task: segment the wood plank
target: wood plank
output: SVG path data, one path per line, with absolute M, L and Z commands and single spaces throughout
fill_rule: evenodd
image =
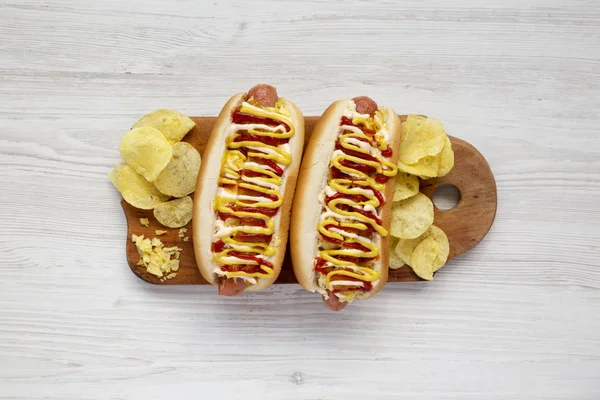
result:
M 451 172 L 444 177 L 421 182 L 421 191 L 431 198 L 436 188 L 444 184 L 451 184 L 457 187 L 461 195 L 459 203 L 451 210 L 441 210 L 435 207 L 435 225 L 439 226 L 448 236 L 450 244 L 449 260 L 464 253 L 479 243 L 488 232 L 494 220 L 497 206 L 497 196 L 495 180 L 487 161 L 473 146 L 462 140 L 451 137 L 452 146 L 455 154 L 455 165 Z M 197 268 L 194 255 L 191 222 L 186 226 L 188 242 L 178 236 L 179 230 L 166 228 L 157 222 L 150 210 L 139 210 L 121 200 L 121 204 L 127 220 L 127 239 L 126 250 L 127 262 L 133 273 L 145 281 L 155 284 L 177 285 L 182 284 L 208 284 Z M 131 240 L 132 234 L 155 237 L 155 230 L 167 230 L 167 233 L 159 237 L 166 246 L 177 246 L 181 248 L 180 267 L 175 278 L 163 281 L 146 271 L 144 267 L 137 265 L 139 258 L 135 245 Z M 183 139 L 203 153 L 216 117 L 192 117 L 197 126 Z M 292 267 L 289 246 L 276 284 L 284 284 L 297 283 Z M 410 268 L 406 267 L 390 271 L 388 281 L 392 282 L 421 280 Z M 319 117 L 305 117 L 306 144 Z M 149 218 L 149 227 L 141 226 L 140 218 Z M 404 121 L 407 116 L 400 116 Z

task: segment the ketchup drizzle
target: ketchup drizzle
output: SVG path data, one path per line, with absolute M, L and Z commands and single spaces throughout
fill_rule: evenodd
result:
M 373 179 L 378 183 L 384 184 L 388 182 L 390 178 L 378 172 L 376 167 L 345 159 L 341 159 L 338 163 L 347 168 L 359 171 Z M 381 161 L 373 155 L 343 147 L 339 138 L 334 148 L 343 152 L 344 154 L 382 165 Z M 322 239 L 346 249 L 355 249 L 367 253 L 371 250 L 360 243 L 336 239 L 321 234 Z M 361 290 L 368 291 L 372 289 L 372 283 L 352 277 L 334 275 L 332 280 L 363 281 L 363 287 L 346 287 L 332 290 L 332 294 L 342 291 L 356 291 Z M 345 204 L 337 204 L 338 208 L 345 211 L 358 213 L 374 221 L 377 225 L 381 226 L 382 222 L 375 213 Z M 364 142 L 372 143 L 376 132 L 359 124 L 354 124 L 350 118 L 342 116 L 340 125 L 347 125 L 359 128 L 365 134 L 372 139 L 356 138 Z M 333 195 L 324 197 L 326 205 L 335 199 L 344 198 L 349 199 L 353 202 L 359 203 L 368 201 L 368 197 L 363 195 L 352 195 L 338 192 Z M 372 233 L 376 231 L 373 227 L 366 223 L 368 229 L 362 231 L 358 229 L 339 226 L 334 224 L 330 224 L 323 226 L 327 231 L 333 228 L 356 234 L 367 232 Z M 363 180 L 363 177 L 355 177 L 346 173 L 335 167 L 330 167 L 330 177 L 336 179 Z M 337 259 L 357 264 L 371 262 L 377 258 L 367 258 L 344 255 L 337 255 Z M 314 270 L 323 274 L 329 273 L 333 267 L 325 267 L 326 261 L 320 257 L 316 257 Z M 379 202 L 379 209 L 383 206 L 385 201 L 382 193 L 374 188 L 368 187 Z M 381 153 L 381 157 L 390 158 L 393 154 L 392 148 L 388 145 Z
M 261 273 L 260 265 L 275 268 L 271 263 L 256 255 L 234 250 L 227 254 L 240 259 L 258 262 L 259 265 L 221 265 L 221 271 L 242 271 L 250 273 Z M 274 119 L 244 113 L 238 108 L 231 114 L 231 121 L 236 124 L 263 124 L 271 126 L 283 126 L 286 132 L 290 132 L 291 128 L 288 124 Z M 241 131 L 239 135 L 233 140 L 234 142 L 253 141 L 264 143 L 271 146 L 278 146 L 289 142 L 289 138 L 277 138 L 265 135 L 252 134 L 246 131 Z M 244 146 L 238 149 L 247 159 L 268 167 L 277 175 L 281 177 L 285 170 L 272 160 L 258 157 L 248 157 L 249 151 L 256 153 L 263 153 L 258 150 L 250 150 Z M 267 228 L 267 221 L 257 218 L 238 217 L 230 213 L 224 213 L 218 212 L 218 218 L 224 221 L 231 219 L 238 219 L 241 226 L 249 226 L 263 228 Z M 233 240 L 250 243 L 270 243 L 273 235 L 254 233 L 238 232 L 233 235 Z M 233 212 L 257 213 L 273 218 L 279 211 L 279 207 L 274 208 L 228 205 Z M 237 186 L 240 192 L 249 195 L 264 197 L 272 201 L 277 201 L 277 196 L 254 191 L 250 189 L 241 188 L 237 185 L 227 185 L 222 184 L 218 186 L 236 189 Z M 218 253 L 223 251 L 229 246 L 220 240 L 216 240 L 211 246 L 212 253 Z M 247 177 L 270 177 L 268 174 L 242 169 L 241 174 Z

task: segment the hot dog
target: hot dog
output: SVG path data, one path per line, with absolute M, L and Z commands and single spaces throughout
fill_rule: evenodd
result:
M 304 120 L 301 112 L 292 102 L 278 97 L 275 87 L 267 85 L 257 85 L 247 92 L 235 95 L 226 104 L 219 115 L 205 149 L 194 198 L 193 235 L 196 260 L 202 276 L 210 283 L 218 286 L 219 294 L 229 296 L 239 295 L 247 290 L 261 290 L 272 284 L 279 275 L 286 248 L 291 207 L 304 144 Z
M 321 294 L 325 305 L 332 310 L 337 311 L 342 309 L 355 299 L 367 299 L 377 293 L 387 281 L 389 255 L 388 234 L 394 180 L 401 135 L 401 121 L 392 109 L 378 106 L 372 99 L 364 96 L 335 102 L 324 113 L 317 124 L 308 143 L 300 171 L 292 213 L 291 250 L 294 272 L 300 284 L 307 290 Z

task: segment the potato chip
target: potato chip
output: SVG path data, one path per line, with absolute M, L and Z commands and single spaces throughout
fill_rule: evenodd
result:
M 402 239 L 411 239 L 416 238 L 426 231 L 432 225 L 434 217 L 434 211 L 433 204 L 429 198 L 421 193 L 419 193 L 414 196 L 398 202 L 394 202 L 392 206 L 392 215 L 390 233 L 393 236 Z
M 399 161 L 405 164 L 415 164 L 421 159 L 428 156 L 436 156 L 441 152 L 444 145 L 444 139 L 446 136 L 442 123 L 436 119 L 413 115 L 409 115 L 406 121 L 402 123 L 402 138 L 399 151 Z
M 398 256 L 395 251 L 395 247 L 397 246 L 399 239 L 398 239 L 394 237 L 390 236 L 389 241 L 389 247 L 390 245 L 389 254 L 389 260 L 388 267 L 393 270 L 401 268 L 405 266 L 405 262 L 401 259 Z
M 162 194 L 152 184 L 147 181 L 131 167 L 125 163 L 121 163 L 113 168 L 109 174 L 109 178 L 113 184 L 122 195 L 125 201 L 136 208 L 143 209 L 152 209 L 159 204 L 167 201 L 169 197 Z
M 393 201 L 399 201 L 411 197 L 415 195 L 419 192 L 419 181 L 417 176 L 416 176 L 401 172 L 398 172 L 395 178 L 394 190 L 394 194 Z
M 173 110 L 160 109 L 144 116 L 134 124 L 133 128 L 146 127 L 151 127 L 161 131 L 168 140 L 172 143 L 178 142 L 195 126 L 195 122 L 180 112 Z
M 422 236 L 419 237 L 414 239 L 399 239 L 395 248 L 394 249 L 395 253 L 401 261 L 410 266 L 411 262 L 411 257 L 415 249 L 422 240 Z
M 430 237 L 423 240 L 415 249 L 411 259 L 411 267 L 416 274 L 421 278 L 427 280 L 433 280 L 434 262 L 437 256 L 436 251 L 437 242 L 432 238 Z
M 454 155 L 450 139 L 446 135 L 444 142 L 444 146 L 441 152 L 437 155 L 424 157 L 414 164 L 405 164 L 399 161 L 398 166 L 399 171 L 414 175 L 417 175 L 423 179 L 427 179 L 435 177 L 441 177 L 446 175 L 451 170 L 454 165 Z
M 111 182 L 120 193 L 120 189 L 118 181 L 120 173 L 127 164 L 125 163 L 120 163 L 113 168 L 108 175 Z
M 439 227 L 432 225 L 420 236 L 414 239 L 400 239 L 394 250 L 397 256 L 404 262 L 409 265 L 413 265 L 412 257 L 417 247 L 427 238 L 432 238 L 437 244 L 437 257 L 433 265 L 433 272 L 438 270 L 446 263 L 449 253 L 449 242 L 447 236 Z
M 437 245 L 436 251 L 437 253 L 433 266 L 433 271 L 435 272 L 444 266 L 448 259 L 450 249 L 449 242 L 446 234 L 439 228 L 435 226 L 432 226 L 429 235 L 436 241 Z
M 420 276 L 417 270 L 424 271 L 424 270 L 429 271 L 430 267 L 433 272 L 438 271 L 447 261 L 449 254 L 449 243 L 447 237 L 443 231 L 436 227 L 436 230 L 431 230 L 430 235 L 421 242 L 415 249 L 411 259 L 413 270 Z M 427 271 L 424 275 L 428 275 Z
M 445 144 L 440 155 L 438 177 L 442 177 L 446 175 L 450 172 L 454 165 L 454 153 L 452 149 L 452 144 L 448 136 L 446 136 Z
M 160 204 L 154 209 L 153 213 L 158 222 L 167 227 L 172 228 L 179 228 L 188 224 L 192 220 L 193 202 L 190 196 L 186 196 L 179 199 L 172 200 L 165 203 Z
M 398 162 L 398 170 L 409 174 L 418 176 L 424 179 L 428 179 L 437 176 L 439 169 L 439 164 L 436 156 L 429 156 L 421 159 L 415 164 L 405 164 L 399 161 Z
M 152 183 L 170 161 L 172 157 L 172 146 L 161 132 L 151 127 L 134 128 L 125 134 L 120 143 L 120 153 L 125 162 L 148 181 Z
M 178 142 L 173 145 L 173 155 L 171 160 L 165 168 L 158 176 L 154 182 L 155 186 L 164 194 L 171 196 L 181 198 L 194 192 L 201 163 L 201 157 L 198 151 L 191 145 L 185 142 Z

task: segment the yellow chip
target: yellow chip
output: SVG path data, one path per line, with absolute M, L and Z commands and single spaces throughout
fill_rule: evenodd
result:
M 416 238 L 426 231 L 432 225 L 434 217 L 434 211 L 433 204 L 429 198 L 421 193 L 419 193 L 414 196 L 398 202 L 394 202 L 392 206 L 392 215 L 390 233 L 393 236 L 402 239 L 411 239 Z
M 399 161 L 398 164 L 398 169 L 403 172 L 418 176 L 424 179 L 428 179 L 434 177 L 441 177 L 446 175 L 451 170 L 454 165 L 454 155 L 450 139 L 446 135 L 444 142 L 444 146 L 441 152 L 437 155 L 424 157 L 414 164 L 405 164 Z
M 447 261 L 449 253 L 449 243 L 446 235 L 441 229 L 437 228 L 437 230 L 432 230 L 429 236 L 422 241 L 415 249 L 411 259 L 411 266 L 417 275 L 425 279 L 430 276 L 429 271 L 435 272 L 441 268 Z M 419 272 L 422 272 L 424 276 L 420 276 Z
M 434 156 L 440 153 L 444 145 L 444 139 L 446 136 L 442 123 L 436 119 L 413 115 L 409 115 L 406 121 L 402 123 L 402 138 L 399 151 L 399 161 L 405 164 L 415 164 L 421 159 L 428 156 Z
M 109 174 L 109 178 L 113 184 L 122 195 L 125 201 L 136 208 L 143 209 L 152 209 L 159 204 L 167 201 L 169 197 L 162 194 L 150 183 L 137 173 L 130 166 L 125 163 L 121 163 L 113 168 Z
M 452 149 L 452 145 L 450 139 L 446 136 L 445 144 L 440 155 L 438 177 L 442 177 L 446 175 L 450 172 L 454 165 L 454 153 Z
M 399 239 L 398 239 L 394 237 L 390 236 L 389 241 L 390 248 L 389 251 L 389 264 L 388 262 L 389 269 L 395 270 L 401 268 L 405 266 L 405 262 L 399 257 L 395 251 L 395 247 L 397 246 Z
M 201 161 L 201 157 L 198 151 L 191 145 L 185 142 L 178 142 L 173 145 L 173 155 L 171 160 L 165 168 L 158 176 L 154 182 L 155 186 L 163 193 L 170 196 L 178 197 L 183 197 L 194 192 Z
M 125 163 L 121 163 L 117 165 L 110 171 L 110 172 L 108 176 L 110 181 L 115 187 L 120 193 L 120 189 L 118 181 L 119 180 L 119 176 L 124 167 L 128 165 Z
M 151 127 L 134 128 L 125 134 L 120 143 L 120 152 L 122 157 L 131 167 L 148 181 L 152 183 L 170 161 L 172 157 L 172 146 L 161 132 Z
M 427 280 L 432 280 L 434 270 L 433 268 L 436 257 L 436 250 L 437 242 L 432 238 L 430 237 L 423 240 L 415 249 L 411 259 L 411 267 L 416 274 L 421 278 Z
M 440 229 L 435 226 L 431 227 L 436 229 L 432 230 L 430 234 L 432 238 L 436 241 L 437 245 L 437 254 L 433 266 L 434 273 L 444 266 L 448 259 L 450 248 L 448 239 L 446 234 Z
M 415 195 L 419 192 L 419 181 L 417 176 L 416 176 L 401 172 L 398 172 L 395 178 L 394 190 L 394 194 L 393 201 L 398 201 L 406 199 Z
M 447 236 L 439 227 L 432 225 L 420 236 L 414 239 L 400 239 L 394 250 L 397 256 L 404 262 L 409 265 L 413 264 L 412 257 L 418 246 L 426 239 L 431 238 L 436 242 L 437 250 L 437 256 L 433 265 L 433 272 L 437 271 L 446 263 L 449 253 L 449 242 Z
M 134 124 L 133 128 L 146 127 L 151 127 L 157 129 L 163 133 L 167 139 L 173 143 L 180 141 L 195 125 L 194 121 L 180 112 L 173 110 L 160 109 L 144 116 Z
M 419 237 L 414 239 L 402 239 L 398 240 L 396 247 L 394 249 L 396 256 L 406 264 L 409 265 L 411 264 L 411 257 L 415 249 L 422 240 L 423 235 Z
M 163 225 L 170 228 L 179 228 L 188 224 L 192 220 L 193 202 L 190 196 L 187 196 L 182 198 L 169 201 L 161 204 L 156 207 L 153 212 L 156 219 Z
M 416 164 L 405 164 L 399 161 L 398 164 L 398 170 L 409 174 L 416 175 L 424 179 L 426 179 L 437 176 L 439 169 L 439 164 L 436 156 L 430 156 L 420 159 Z

